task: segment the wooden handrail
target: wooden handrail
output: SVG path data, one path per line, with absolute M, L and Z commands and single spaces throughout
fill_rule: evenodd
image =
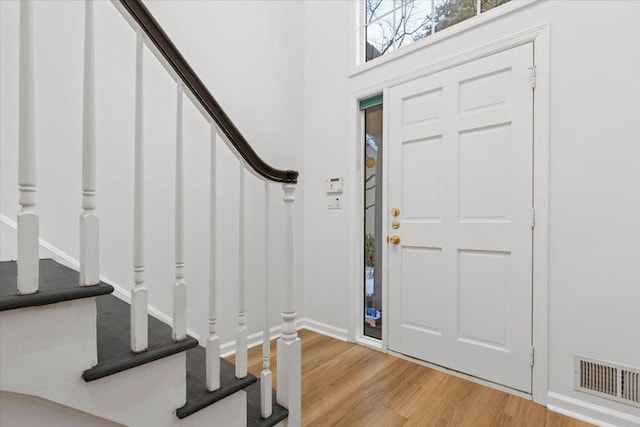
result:
M 216 123 L 219 129 L 227 138 L 246 163 L 248 167 L 267 180 L 274 182 L 297 184 L 298 172 L 293 170 L 280 170 L 273 167 L 262 160 L 250 145 L 218 103 L 149 11 L 140 0 L 118 0 L 135 20 L 149 39 L 163 56 L 184 84 L 188 88 L 204 109 Z

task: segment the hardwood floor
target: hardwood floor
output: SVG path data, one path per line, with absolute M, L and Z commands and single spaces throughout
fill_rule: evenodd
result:
M 549 411 L 544 407 L 524 399 L 449 375 L 357 345 L 343 342 L 306 330 L 300 330 L 299 334 L 302 340 L 302 410 L 303 426 L 370 426 L 374 427 L 417 426 L 460 426 L 489 427 L 510 426 L 533 427 L 581 427 L 589 424 Z M 262 368 L 261 346 L 249 350 L 249 371 L 259 377 Z M 275 388 L 275 360 L 275 356 L 272 360 Z M 272 344 L 272 355 L 275 355 L 275 340 Z

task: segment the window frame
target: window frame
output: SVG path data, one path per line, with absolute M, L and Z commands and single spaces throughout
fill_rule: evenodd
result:
M 513 12 L 523 7 L 539 2 L 541 0 L 512 0 L 484 12 L 480 12 L 474 16 L 457 23 L 437 32 L 433 32 L 429 35 L 421 39 L 393 50 L 366 62 L 366 27 L 391 13 L 395 13 L 401 6 L 395 7 L 388 13 L 367 24 L 366 19 L 366 0 L 353 1 L 352 13 L 353 13 L 351 22 L 356 24 L 352 34 L 353 60 L 349 77 L 352 77 L 416 51 L 473 28 L 487 23 L 502 16 Z M 480 4 L 481 0 L 474 0 Z M 431 0 L 433 4 L 437 0 Z

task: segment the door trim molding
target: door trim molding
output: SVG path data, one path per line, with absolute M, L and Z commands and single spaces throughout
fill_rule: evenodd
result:
M 388 92 L 391 87 L 529 43 L 534 43 L 534 64 L 537 68 L 534 98 L 534 165 L 533 169 L 534 177 L 533 201 L 536 214 L 536 222 L 533 234 L 533 246 L 532 344 L 535 348 L 535 364 L 532 371 L 532 399 L 539 404 L 547 406 L 548 388 L 548 370 L 549 246 L 549 219 L 550 129 L 549 124 L 550 106 L 550 23 L 543 23 L 487 44 L 453 56 L 401 75 L 381 80 L 371 85 L 351 92 L 349 99 L 350 123 L 350 134 L 354 141 L 361 141 L 364 129 L 358 100 L 383 93 L 383 144 L 388 140 Z M 351 204 L 349 215 L 351 258 L 352 269 L 349 290 L 349 318 L 348 340 L 361 343 L 363 323 L 362 317 L 363 285 L 360 274 L 363 270 L 364 244 L 362 233 L 364 226 L 362 212 L 364 202 L 362 198 L 363 149 L 359 143 L 350 145 L 349 157 L 356 161 L 356 173 L 349 188 L 355 196 L 355 203 Z M 388 352 L 387 340 L 388 272 L 387 246 L 383 248 L 383 331 L 381 351 Z M 385 191 L 383 195 L 383 224 L 388 224 L 388 197 Z M 388 177 L 387 156 L 385 156 L 383 174 L 384 188 L 386 192 Z M 492 383 L 486 383 L 491 387 L 502 389 Z
M 548 354 L 549 346 L 548 339 L 549 331 L 548 327 L 549 297 L 549 209 L 550 165 L 550 29 L 548 24 L 543 26 L 534 40 L 534 65 L 536 69 L 536 85 L 534 95 L 534 193 L 535 225 L 533 235 L 533 288 L 532 305 L 533 329 L 532 338 L 535 351 L 535 363 L 532 374 L 532 395 L 535 402 L 546 406 L 548 395 Z

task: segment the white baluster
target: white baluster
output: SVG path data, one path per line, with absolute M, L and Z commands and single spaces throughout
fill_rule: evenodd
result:
M 134 279 L 135 285 L 131 292 L 131 345 L 132 351 L 138 353 L 146 350 L 148 346 L 147 290 L 144 284 L 144 157 L 143 134 L 143 36 L 141 30 L 138 29 L 136 43 L 136 71 L 135 94 L 135 155 L 134 200 Z
M 301 343 L 296 330 L 296 288 L 294 242 L 293 204 L 295 200 L 295 194 L 296 184 L 283 184 L 285 208 L 285 242 L 286 278 L 282 288 L 282 332 L 277 344 L 277 402 L 289 410 L 288 425 L 298 427 L 301 423 Z
M 269 249 L 269 183 L 265 181 L 265 265 L 264 298 L 264 324 L 262 349 L 263 369 L 260 376 L 261 392 L 261 417 L 268 418 L 272 413 L 272 375 L 270 369 L 270 323 L 269 319 L 270 309 L 269 299 L 270 295 L 269 264 L 270 264 Z
M 216 240 L 217 236 L 216 229 L 216 158 L 217 140 L 216 128 L 212 124 L 210 149 L 211 154 L 210 165 L 210 225 L 209 288 L 209 336 L 207 340 L 206 353 L 206 387 L 208 391 L 212 391 L 217 390 L 220 386 L 220 339 L 217 333 L 217 299 L 216 266 Z
M 82 287 L 99 284 L 99 219 L 96 213 L 96 149 L 95 126 L 95 73 L 93 0 L 85 0 L 85 25 L 84 66 L 83 117 L 83 124 L 82 137 L 83 141 L 82 162 L 82 207 L 83 211 L 80 217 L 80 271 L 79 282 Z
M 175 277 L 176 281 L 173 294 L 173 329 L 172 334 L 174 341 L 178 341 L 186 339 L 186 332 L 187 288 L 187 284 L 184 278 L 184 179 L 183 156 L 183 86 L 180 80 L 177 86 L 177 110 L 176 133 L 176 169 L 175 192 Z
M 36 152 L 34 108 L 34 75 L 33 52 L 32 0 L 25 0 L 20 3 L 19 80 L 19 198 L 20 209 L 17 218 L 17 293 L 22 294 L 30 294 L 38 291 L 39 281 L 39 217 L 35 211 L 36 199 Z
M 248 331 L 246 325 L 246 314 L 245 283 L 246 276 L 245 273 L 244 237 L 245 233 L 245 224 L 244 201 L 245 194 L 244 181 L 245 171 L 244 162 L 240 161 L 239 166 L 239 229 L 238 274 L 239 278 L 238 295 L 238 326 L 236 342 L 236 347 L 235 374 L 237 378 L 244 378 L 247 374 L 247 357 Z

